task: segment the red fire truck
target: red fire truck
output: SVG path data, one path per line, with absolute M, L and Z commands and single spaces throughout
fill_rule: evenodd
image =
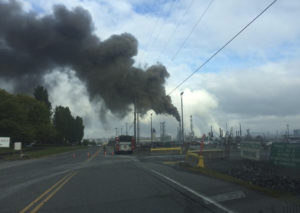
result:
M 135 148 L 135 140 L 133 136 L 125 135 L 121 135 L 115 138 L 114 152 L 117 154 L 122 153 L 127 153 L 132 154 Z

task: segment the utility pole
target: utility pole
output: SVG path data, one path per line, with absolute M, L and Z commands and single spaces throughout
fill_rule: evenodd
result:
M 136 133 L 136 98 L 134 101 L 134 123 L 133 121 L 134 129 L 134 139 L 137 140 L 137 139 L 136 135 L 137 137 Z
M 121 126 L 121 135 L 123 135 L 123 128 Z
M 162 140 L 164 143 L 165 139 L 165 122 L 166 121 L 162 122 Z
M 160 122 L 160 141 L 162 141 L 162 122 Z
M 190 137 L 190 141 L 192 141 L 194 137 L 193 124 L 192 115 L 190 115 L 190 126 L 191 132 Z
M 126 123 L 126 135 L 128 135 L 128 123 Z
M 289 142 L 289 124 L 287 124 L 287 142 Z
M 181 123 L 182 133 L 182 143 L 184 143 L 184 124 L 183 109 L 183 104 L 182 97 L 184 93 L 185 92 L 181 92 L 180 94 L 181 100 L 181 119 L 182 125 Z
M 118 128 L 115 128 L 116 132 L 116 136 L 118 136 Z
M 179 144 L 181 142 L 182 138 L 182 132 L 181 123 L 181 119 L 179 122 L 178 132 L 178 136 Z
M 228 135 L 228 125 L 226 121 L 226 135 Z
M 153 141 L 153 134 L 152 121 L 152 112 L 151 114 L 151 127 L 150 132 L 151 136 L 150 134 L 151 140 L 151 145 Z
M 141 142 L 140 141 L 140 128 L 139 117 L 139 113 L 137 113 L 137 143 Z
M 242 133 L 241 122 L 239 125 L 240 129 L 239 132 L 239 136 L 242 137 Z
M 160 141 L 163 142 L 164 142 L 165 136 L 165 120 L 164 122 L 160 122 Z

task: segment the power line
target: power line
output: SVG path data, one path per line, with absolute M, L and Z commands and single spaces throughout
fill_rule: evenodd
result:
M 175 91 L 178 88 L 185 82 L 190 78 L 203 67 L 213 58 L 228 45 L 237 37 L 247 28 L 257 19 L 273 5 L 277 0 L 274 0 L 263 10 L 253 19 L 245 26 L 236 34 L 230 39 L 219 49 L 213 54 L 203 63 L 195 70 L 186 78 L 171 91 L 168 95 L 169 95 Z
M 208 4 L 206 8 L 201 15 L 195 24 L 192 28 L 190 32 L 183 42 L 179 48 L 173 56 L 171 60 L 174 60 L 175 58 L 185 45 L 187 41 L 190 37 L 196 28 L 203 18 L 206 13 L 210 7 L 214 0 L 211 0 Z
M 142 55 L 141 57 L 143 60 L 146 51 L 147 51 L 148 48 L 150 44 L 150 42 L 152 39 L 153 35 L 156 30 L 157 25 L 158 27 L 159 20 L 159 16 L 157 16 L 155 22 L 154 29 L 150 29 L 149 35 L 150 34 L 148 41 L 147 39 L 147 43 L 145 49 L 145 50 Z
M 160 57 L 164 52 L 167 48 L 170 42 L 174 36 L 177 31 L 180 24 L 179 21 L 176 25 L 176 26 L 166 41 L 163 46 L 162 51 L 160 51 L 158 58 L 157 56 L 157 61 L 158 61 Z M 186 15 L 187 13 L 190 9 L 193 4 L 194 0 L 191 0 L 183 14 L 180 19 L 183 19 Z
M 157 34 L 155 38 L 154 36 L 154 40 L 149 44 L 154 44 L 153 45 L 154 46 L 161 32 L 161 29 L 162 31 L 164 25 L 166 21 L 162 21 L 162 23 L 158 29 L 158 33 Z M 172 3 L 171 3 L 169 8 L 166 14 L 167 18 L 168 17 L 172 10 L 175 4 L 173 4 L 177 1 L 175 0 L 173 0 Z M 147 53 L 146 51 L 146 57 L 147 55 L 148 51 Z M 153 46 L 151 45 L 149 45 L 151 46 Z

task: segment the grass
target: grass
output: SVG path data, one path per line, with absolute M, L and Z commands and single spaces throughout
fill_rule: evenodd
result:
M 83 149 L 87 148 L 87 146 L 80 146 L 76 145 L 78 146 L 59 146 L 43 147 L 42 149 L 26 151 L 26 150 L 24 151 L 25 157 L 24 157 L 25 159 L 32 158 L 39 158 L 43 157 L 57 154 L 76 150 Z M 2 157 L 6 160 L 15 160 L 20 159 L 20 154 L 12 154 L 14 155 L 9 155 Z
M 48 147 L 44 149 L 36 151 L 30 151 L 26 152 L 26 154 L 33 158 L 38 158 L 55 154 L 63 153 L 64 152 L 75 151 L 75 150 L 87 148 L 86 146 L 65 146 L 61 147 Z
M 0 155 L 8 152 L 13 152 L 14 151 L 13 148 L 0 148 Z

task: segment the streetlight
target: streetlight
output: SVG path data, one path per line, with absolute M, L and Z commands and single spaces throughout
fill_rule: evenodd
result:
M 181 100 L 181 118 L 182 126 L 181 124 L 182 131 L 181 129 L 182 135 L 182 143 L 184 143 L 184 123 L 183 119 L 184 121 L 183 116 L 183 104 L 182 97 L 184 93 L 185 92 L 181 92 L 180 94 Z
M 151 145 L 153 141 L 153 137 L 152 130 L 153 132 L 152 127 L 152 112 L 151 114 L 151 131 L 150 129 L 151 136 L 150 134 L 151 138 Z

